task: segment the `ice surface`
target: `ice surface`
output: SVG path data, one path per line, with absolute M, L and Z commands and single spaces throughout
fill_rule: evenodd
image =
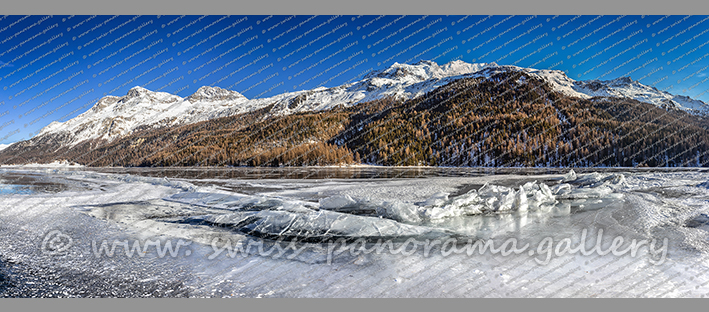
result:
M 345 208 L 350 206 L 354 206 L 358 203 L 348 195 L 343 196 L 335 196 L 324 198 L 319 200 L 320 208 L 323 209 L 332 209 Z
M 399 222 L 413 224 L 418 224 L 422 222 L 422 218 L 420 217 L 419 208 L 418 206 L 412 204 L 399 201 L 392 201 L 388 202 L 384 202 L 377 207 L 377 215 L 394 220 Z
M 512 174 L 462 177 L 432 177 L 412 179 L 228 180 L 232 185 L 249 185 L 249 193 L 217 186 L 186 179 L 99 173 L 82 168 L 0 168 L 1 184 L 11 188 L 18 176 L 27 177 L 21 183 L 57 183 L 65 186 L 52 191 L 0 192 L 0 244 L 0 261 L 13 265 L 12 286 L 0 292 L 60 296 L 356 297 L 400 296 L 405 297 L 586 297 L 591 296 L 698 297 L 709 292 L 704 273 L 709 267 L 709 229 L 708 172 L 699 171 L 643 171 L 580 173 L 545 175 Z M 361 240 L 371 252 L 379 240 L 392 240 L 395 250 L 410 239 L 420 242 L 443 240 L 454 238 L 461 249 L 467 240 L 488 239 L 499 245 L 512 237 L 518 240 L 517 247 L 529 243 L 534 254 L 467 253 L 444 255 L 451 245 L 422 245 L 410 253 L 385 251 L 364 253 L 341 252 L 327 243 L 339 239 L 355 244 Z M 634 257 L 578 253 L 552 256 L 542 265 L 548 254 L 537 248 L 547 237 L 556 243 L 567 239 L 574 247 L 584 239 L 590 250 L 602 229 L 601 249 L 608 249 L 614 237 L 624 237 L 626 247 L 630 240 L 658 239 L 656 250 L 667 237 L 666 261 L 656 266 L 647 259 L 660 259 L 645 246 Z M 135 253 L 131 258 L 119 252 L 113 257 L 96 255 L 92 243 L 154 240 L 192 242 L 176 256 L 159 257 L 157 252 Z M 72 238 L 73 245 L 62 253 L 48 254 L 42 247 L 47 235 L 56 230 Z M 273 248 L 280 239 L 302 249 L 296 254 Z M 233 256 L 237 242 L 242 246 L 254 246 L 250 251 Z M 258 249 L 273 249 L 270 255 Z
M 33 163 L 21 165 L 0 165 L 0 167 L 9 168 L 33 168 L 37 167 L 50 168 L 79 168 L 84 166 L 76 163 L 70 162 L 66 160 L 56 160 L 52 162 L 45 164 L 41 164 Z
M 187 222 L 207 222 L 212 225 L 223 226 L 228 226 L 236 230 L 253 236 L 277 239 L 279 238 L 290 239 L 306 242 L 323 242 L 330 239 L 334 240 L 339 238 L 354 239 L 362 238 L 366 240 L 387 239 L 404 240 L 411 237 L 427 238 L 445 237 L 449 234 L 442 230 L 404 224 L 389 219 L 345 214 L 326 210 L 316 211 L 304 209 L 299 211 L 269 210 L 223 214 L 189 218 Z
M 561 180 L 561 182 L 568 182 L 573 181 L 577 179 L 577 176 L 573 169 L 572 169 L 566 175 L 565 174 Z
M 704 182 L 697 185 L 699 187 L 705 188 L 709 188 L 709 181 L 705 182 Z
M 487 183 L 478 190 L 472 190 L 463 195 L 448 199 L 446 194 L 436 194 L 424 203 L 429 205 L 423 210 L 425 215 L 431 219 L 439 219 L 445 217 L 451 217 L 480 214 L 488 212 L 526 211 L 530 209 L 538 209 L 545 205 L 553 205 L 557 203 L 555 196 L 546 184 L 533 181 L 519 186 L 517 191 L 509 187 L 494 185 Z

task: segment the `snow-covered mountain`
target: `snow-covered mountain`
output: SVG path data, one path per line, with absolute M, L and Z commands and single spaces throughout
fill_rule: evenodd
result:
M 0 151 L 1 151 L 9 146 L 11 144 L 0 144 Z
M 193 94 L 186 98 L 163 92 L 154 92 L 138 86 L 129 90 L 124 97 L 108 96 L 101 99 L 89 110 L 68 121 L 62 123 L 54 122 L 43 128 L 38 135 L 65 133 L 71 133 L 71 143 L 77 143 L 87 139 L 94 139 L 98 138 L 110 140 L 126 135 L 141 127 L 152 127 L 169 126 L 196 122 L 209 119 L 211 114 L 248 101 L 245 97 L 237 92 L 226 90 L 216 87 L 202 87 Z
M 163 92 L 154 92 L 138 86 L 130 89 L 124 97 L 108 96 L 101 99 L 89 110 L 66 122 L 53 122 L 41 130 L 38 135 L 59 134 L 70 141 L 62 143 L 72 145 L 88 139 L 105 139 L 109 141 L 130 133 L 140 128 L 182 125 L 252 111 L 273 104 L 272 115 L 282 115 L 305 111 L 317 111 L 329 109 L 340 104 L 347 106 L 388 96 L 406 99 L 419 96 L 464 75 L 480 71 L 490 64 L 470 64 L 458 61 L 449 63 L 442 66 L 430 61 L 423 61 L 413 65 L 395 64 L 387 69 L 371 72 L 361 81 L 331 88 L 320 87 L 316 89 L 286 93 L 267 98 L 249 100 L 240 93 L 216 87 L 203 86 L 193 94 L 185 98 Z
M 621 77 L 611 80 L 597 80 L 577 81 L 567 76 L 563 71 L 557 70 L 552 70 L 525 68 L 515 66 L 506 65 L 502 66 L 489 66 L 477 74 L 485 73 L 490 74 L 497 72 L 508 71 L 522 71 L 528 74 L 544 79 L 557 91 L 569 96 L 588 99 L 594 97 L 607 97 L 628 98 L 666 108 L 672 108 L 684 110 L 693 113 L 705 113 L 709 112 L 709 104 L 681 95 L 674 95 L 668 92 L 659 90 L 657 88 L 645 85 L 628 77 Z
M 681 109 L 690 111 L 703 112 L 709 110 L 709 106 L 705 103 L 701 101 L 692 99 L 690 97 L 679 95 L 674 95 L 665 91 L 658 90 L 657 88 L 645 85 L 633 80 L 629 77 L 622 77 L 611 80 L 601 81 L 600 80 L 580 81 L 575 83 L 575 90 L 578 92 L 590 97 L 600 96 L 603 97 L 612 97 L 629 98 L 663 107 Z
M 237 92 L 214 87 L 204 86 L 191 95 L 185 98 L 163 92 L 154 92 L 141 87 L 134 87 L 123 97 L 107 96 L 99 100 L 91 109 L 64 123 L 53 122 L 41 130 L 38 136 L 54 134 L 67 140 L 61 144 L 73 145 L 88 139 L 103 139 L 112 140 L 142 128 L 182 125 L 256 110 L 273 104 L 271 115 L 284 115 L 296 112 L 326 110 L 338 105 L 348 106 L 389 96 L 404 99 L 415 98 L 455 80 L 466 77 L 487 77 L 498 72 L 522 71 L 532 76 L 544 79 L 557 91 L 573 97 L 587 98 L 605 96 L 630 98 L 664 107 L 706 112 L 709 108 L 706 103 L 683 96 L 676 96 L 639 83 L 627 77 L 606 81 L 576 81 L 557 70 L 543 70 L 491 63 L 476 63 L 472 64 L 457 60 L 443 65 L 430 61 L 423 61 L 413 64 L 394 64 L 388 68 L 370 72 L 361 81 L 330 88 L 320 87 L 315 89 L 285 93 L 267 98 L 249 99 Z

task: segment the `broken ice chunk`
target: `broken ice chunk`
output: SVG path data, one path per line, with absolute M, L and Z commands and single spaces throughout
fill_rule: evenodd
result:
M 342 208 L 355 205 L 357 202 L 348 195 L 344 195 L 342 196 L 335 196 L 319 199 L 319 204 L 321 209 L 325 209 L 330 210 Z

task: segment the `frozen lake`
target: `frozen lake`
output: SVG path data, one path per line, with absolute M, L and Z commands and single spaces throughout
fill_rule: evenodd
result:
M 1 167 L 0 172 L 0 288 L 0 297 L 451 297 L 703 297 L 709 294 L 709 261 L 709 171 L 701 169 L 554 169 L 434 168 L 132 168 L 61 168 Z

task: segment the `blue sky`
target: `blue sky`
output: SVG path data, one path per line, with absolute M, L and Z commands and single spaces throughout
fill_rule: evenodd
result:
M 598 79 L 607 80 L 624 76 L 675 94 L 682 94 L 709 102 L 709 45 L 709 17 L 705 16 L 423 16 L 282 16 L 12 16 L 0 16 L 0 144 L 29 139 L 52 121 L 66 121 L 91 108 L 98 98 L 107 95 L 123 96 L 130 88 L 140 85 L 150 90 L 168 92 L 186 97 L 205 84 L 238 91 L 250 98 L 266 97 L 289 91 L 335 86 L 360 79 L 369 71 L 387 67 L 394 63 L 413 63 L 423 59 L 442 64 L 457 59 L 469 62 L 492 62 L 544 69 L 557 69 L 578 80 Z

